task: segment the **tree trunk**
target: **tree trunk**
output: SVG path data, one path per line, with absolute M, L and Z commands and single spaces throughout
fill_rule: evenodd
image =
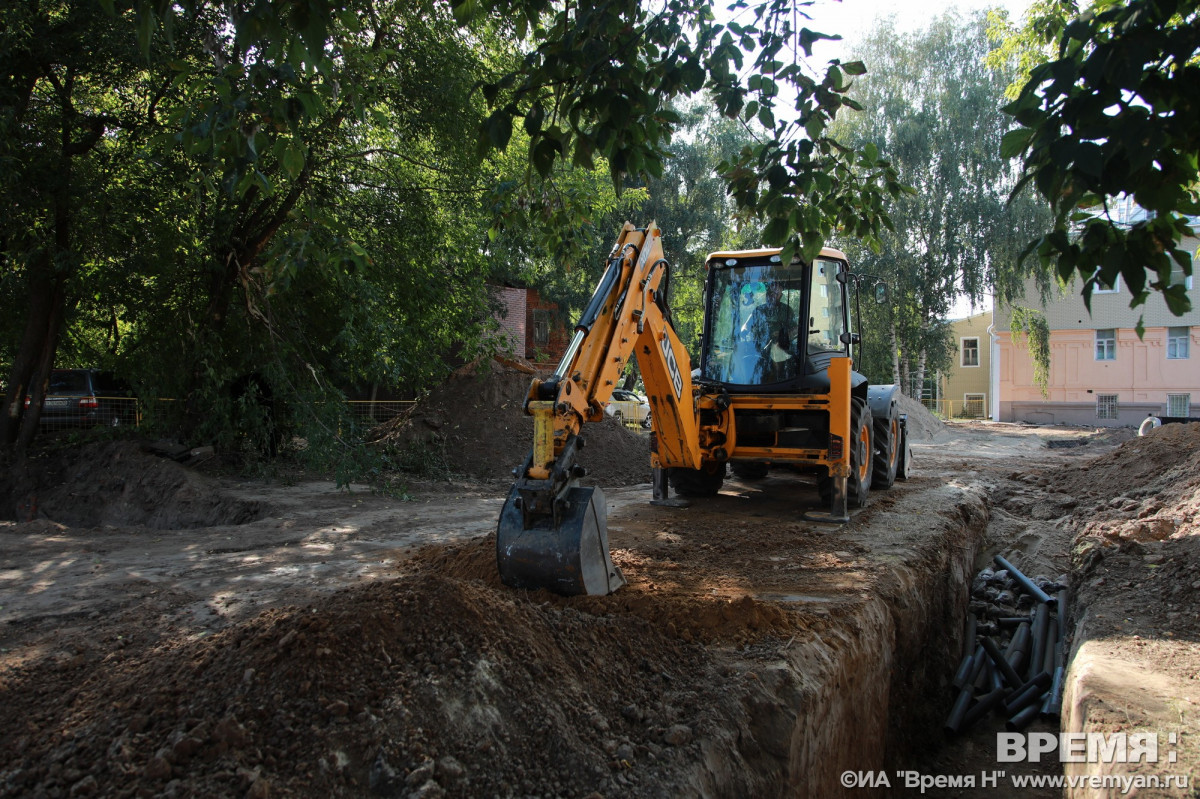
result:
M 38 431 L 41 412 L 54 362 L 65 306 L 65 280 L 61 277 L 54 280 L 54 286 L 50 300 L 50 309 L 37 355 L 30 395 L 30 406 L 22 420 L 15 444 L 15 453 L 18 457 L 22 456 L 32 442 Z
M 205 380 L 204 363 L 209 356 L 223 357 L 223 353 L 207 351 L 219 347 L 222 332 L 229 316 L 237 287 L 242 286 L 244 291 L 251 292 L 251 272 L 264 250 L 281 227 L 302 196 L 310 175 L 307 165 L 287 194 L 276 202 L 274 197 L 260 197 L 253 188 L 238 208 L 236 224 L 224 243 L 224 263 L 212 270 L 209 276 L 206 308 L 193 340 L 192 369 L 185 395 L 183 424 L 187 435 L 197 427 L 205 409 L 199 408 L 199 396 Z M 340 111 L 335 117 L 339 123 L 343 116 Z M 248 308 L 252 301 L 247 295 Z
M 631 359 L 632 367 L 619 387 L 625 390 L 632 391 L 636 383 L 639 373 L 636 359 Z
M 922 347 L 919 352 L 915 380 L 916 389 L 919 398 L 924 399 L 925 374 L 927 359 L 927 352 L 925 347 Z
M 72 146 L 69 139 L 69 125 L 64 122 L 63 149 L 58 185 L 54 193 L 54 219 L 53 254 L 46 254 L 30 267 L 29 292 L 29 314 L 19 350 L 16 354 L 11 372 L 0 425 L 0 445 L 20 458 L 37 433 L 48 380 L 54 361 L 66 305 L 66 285 L 68 274 L 57 269 L 56 261 L 70 252 L 72 211 L 70 203 L 71 163 Z M 31 398 L 28 410 L 23 406 L 26 395 Z
M 900 363 L 900 345 L 898 333 L 895 322 L 893 320 L 889 325 L 889 331 L 891 344 L 892 364 L 893 383 L 900 386 L 902 393 L 908 393 L 902 381 Z
M 33 415 L 35 426 L 40 415 L 40 404 L 32 401 L 28 413 L 25 408 L 25 397 L 35 392 L 44 397 L 44 380 L 40 381 L 42 387 L 32 385 L 44 352 L 47 334 L 56 318 L 61 318 L 62 296 L 61 282 L 47 277 L 43 272 L 48 268 L 43 265 L 30 280 L 29 293 L 29 309 L 25 329 L 7 379 L 8 391 L 4 401 L 4 411 L 0 421 L 0 446 L 8 448 L 16 443 L 23 419 Z

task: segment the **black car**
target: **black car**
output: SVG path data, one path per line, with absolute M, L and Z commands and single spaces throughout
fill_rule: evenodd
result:
M 103 425 L 115 427 L 137 423 L 137 401 L 128 383 L 108 372 L 92 369 L 57 369 L 52 371 L 40 420 L 41 426 L 51 429 Z

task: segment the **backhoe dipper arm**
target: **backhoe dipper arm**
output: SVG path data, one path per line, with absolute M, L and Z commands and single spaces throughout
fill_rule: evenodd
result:
M 583 423 L 603 421 L 604 408 L 631 354 L 636 354 L 652 406 L 652 419 L 658 444 L 653 465 L 687 465 L 695 468 L 700 462 L 699 437 L 694 408 L 690 360 L 669 322 L 665 294 L 669 266 L 663 256 L 660 230 L 652 223 L 642 230 L 626 222 L 609 257 L 606 271 L 581 317 L 562 360 L 551 378 L 533 381 L 524 408 L 534 419 L 534 445 L 512 488 L 498 525 L 497 556 L 502 582 L 513 587 L 545 588 L 566 594 L 608 594 L 625 582 L 608 555 L 605 506 L 601 490 L 576 485 L 584 470 L 575 463 L 576 450 L 584 445 L 580 432 Z

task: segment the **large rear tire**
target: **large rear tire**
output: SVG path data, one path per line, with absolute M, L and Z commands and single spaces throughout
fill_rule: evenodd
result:
M 901 439 L 900 426 L 897 409 L 894 403 L 889 408 L 888 417 L 874 419 L 874 449 L 872 461 L 872 482 L 871 487 L 877 490 L 887 490 L 893 486 L 897 477 Z
M 701 469 L 693 469 L 677 467 L 669 468 L 668 477 L 671 486 L 678 495 L 692 497 L 707 497 L 716 495 L 722 486 L 725 475 L 725 463 L 712 461 L 702 464 Z
M 851 427 L 850 460 L 851 473 L 847 483 L 847 502 L 850 507 L 859 508 L 866 506 L 872 481 L 872 461 L 874 425 L 870 408 L 865 399 L 854 397 L 851 402 Z M 833 492 L 833 477 L 825 477 L 817 485 L 822 502 L 826 504 L 831 503 Z

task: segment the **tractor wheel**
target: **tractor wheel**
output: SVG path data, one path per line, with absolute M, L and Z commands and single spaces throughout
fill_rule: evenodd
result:
M 866 506 L 872 481 L 873 423 L 870 407 L 865 400 L 855 397 L 852 401 L 851 408 L 850 475 L 847 482 L 847 502 L 850 507 L 861 508 Z M 833 477 L 825 477 L 818 484 L 819 493 L 823 503 L 827 504 L 832 500 L 833 490 Z
M 693 497 L 706 497 L 716 495 L 721 487 L 725 476 L 725 462 L 704 462 L 700 469 L 693 469 L 678 467 L 669 468 L 668 477 L 671 486 L 678 495 Z
M 901 439 L 900 426 L 896 406 L 892 404 L 887 418 L 874 418 L 874 452 L 872 460 L 872 487 L 877 490 L 886 490 L 892 487 L 897 477 L 900 454 Z
M 731 463 L 731 468 L 734 475 L 740 479 L 745 480 L 757 480 L 765 478 L 769 470 L 769 466 L 766 462 L 760 461 L 736 461 Z

